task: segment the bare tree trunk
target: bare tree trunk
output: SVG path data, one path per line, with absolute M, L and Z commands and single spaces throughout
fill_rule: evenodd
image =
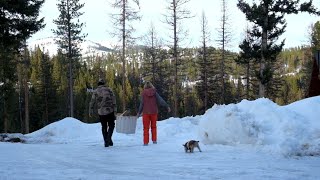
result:
M 225 62 L 225 47 L 226 39 L 225 34 L 226 28 L 225 30 L 226 22 L 226 7 L 225 0 L 223 0 L 223 4 L 222 9 L 223 7 L 222 28 L 222 59 L 221 63 L 222 83 L 222 104 L 225 104 L 225 66 L 224 68 Z
M 24 122 L 25 128 L 25 133 L 28 134 L 30 132 L 29 127 L 29 91 L 27 76 L 25 75 L 23 79 L 24 93 L 25 93 L 24 95 L 25 105 L 24 103 L 25 107 L 25 124 Z
M 206 45 L 208 33 L 207 30 L 207 20 L 205 15 L 203 11 L 202 18 L 202 41 L 203 57 L 202 55 L 204 66 L 204 110 L 206 111 L 208 108 L 208 69 L 207 64 L 208 60 L 207 51 L 207 43 Z
M 155 82 L 155 75 L 156 67 L 155 65 L 156 61 L 155 46 L 154 44 L 155 38 L 154 26 L 152 24 L 151 31 L 151 48 L 152 64 L 152 79 L 154 84 Z
M 176 4 L 176 0 L 173 0 L 173 15 L 174 37 L 174 50 L 173 55 L 175 63 L 174 86 L 174 116 L 177 117 L 178 111 L 178 100 L 177 96 L 178 82 L 178 62 L 177 41 L 177 23 Z
M 126 109 L 127 88 L 126 85 L 126 46 L 133 38 L 130 33 L 133 33 L 134 29 L 131 25 L 130 22 L 136 20 L 140 20 L 140 16 L 138 14 L 139 11 L 136 11 L 133 7 L 129 5 L 131 1 L 132 2 L 137 5 L 137 6 L 140 10 L 140 7 L 139 0 L 131 0 L 133 1 L 125 0 L 113 0 L 115 1 L 112 5 L 113 8 L 115 8 L 121 12 L 119 13 L 111 14 L 111 17 L 114 25 L 116 29 L 116 33 L 110 33 L 114 36 L 118 36 L 122 41 L 121 62 L 122 60 L 122 84 L 123 94 L 121 94 L 122 98 L 122 105 L 123 113 Z
M 226 37 L 228 33 L 226 31 L 227 16 L 226 13 L 227 9 L 226 5 L 226 1 L 224 0 L 222 2 L 222 10 L 223 14 L 222 19 L 222 60 L 221 64 L 222 78 L 222 104 L 225 104 L 226 102 L 226 91 L 225 76 L 226 72 L 225 71 L 225 47 L 227 42 L 225 41 L 231 41 Z
M 22 113 L 22 92 L 23 80 L 25 75 L 24 74 L 24 63 L 22 61 L 24 60 L 18 60 L 17 68 L 18 84 L 18 100 L 19 112 L 20 128 L 21 133 L 23 133 L 24 129 L 24 123 Z M 24 56 L 21 58 L 25 58 L 25 54 Z
M 250 76 L 250 63 L 248 62 L 246 70 L 246 99 L 249 100 L 249 92 L 250 82 L 249 84 Z
M 126 108 L 126 74 L 125 75 L 126 69 L 126 64 L 125 60 L 126 60 L 125 56 L 126 42 L 126 0 L 122 0 L 122 7 L 123 5 L 122 14 L 122 22 L 123 20 L 122 29 L 122 67 L 122 81 L 123 93 L 122 104 L 123 108 L 123 112 L 125 112 Z
M 49 121 L 48 118 L 49 120 L 48 115 L 48 85 L 46 75 L 43 75 L 44 89 L 44 95 L 45 107 L 44 118 L 43 116 L 44 120 L 44 126 L 48 125 Z M 46 66 L 46 63 L 44 51 L 45 51 L 44 48 L 44 46 L 42 51 L 43 55 L 42 58 L 43 64 L 42 62 L 43 66 L 43 69 L 48 69 L 44 66 Z
M 45 125 L 48 125 L 49 124 L 48 109 L 48 94 L 47 83 L 45 83 L 45 110 L 44 114 L 45 112 L 44 117 Z M 43 81 L 46 82 L 46 81 L 47 80 Z
M 25 116 L 24 123 L 21 123 L 25 125 L 24 126 L 22 130 L 21 129 L 22 133 L 24 133 L 28 134 L 29 132 L 29 98 L 28 94 L 29 90 L 27 82 L 28 77 L 29 63 L 28 59 L 29 54 L 27 53 L 27 49 L 26 40 L 24 43 L 24 59 L 23 57 L 24 62 L 23 65 L 24 67 L 22 71 L 23 71 L 22 84 L 24 91 L 24 106 L 25 112 L 24 110 Z
M 265 15 L 264 23 L 264 27 L 262 27 L 262 39 L 261 52 L 260 69 L 260 78 L 263 78 L 264 76 L 263 71 L 264 73 L 265 68 L 265 64 L 266 60 L 264 55 L 267 50 L 267 36 L 268 18 L 267 14 L 268 11 L 267 6 L 264 6 L 263 10 Z M 259 97 L 264 97 L 265 95 L 265 86 L 262 82 L 262 80 L 260 80 L 259 83 Z
M 208 79 L 207 65 L 204 70 L 205 71 L 204 74 L 204 104 L 205 112 L 208 108 L 208 84 L 207 77 Z M 204 40 L 203 47 L 203 55 L 204 63 L 207 64 L 207 57 L 206 44 Z
M 4 133 L 8 133 L 8 119 L 7 110 L 5 97 L 3 95 L 4 99 L 3 98 L 4 104 L 3 102 L 4 106 L 3 115 L 4 125 Z
M 221 29 L 219 30 L 220 38 L 219 40 L 218 38 L 219 45 L 221 45 L 221 59 L 220 66 L 221 70 L 220 74 L 221 90 L 221 103 L 224 104 L 226 103 L 226 95 L 227 97 L 226 88 L 226 84 L 225 75 L 227 74 L 226 71 L 226 47 L 231 41 L 231 31 L 227 28 L 229 28 L 229 17 L 227 13 L 228 7 L 227 9 L 227 4 L 226 0 L 222 0 L 222 10 L 221 25 Z
M 71 33 L 71 22 L 70 24 L 71 18 L 70 9 L 69 0 L 67 0 L 67 13 L 68 33 L 68 51 L 69 69 L 69 91 L 70 109 L 70 117 L 74 117 L 74 106 L 73 89 L 73 67 L 72 56 Z
M 175 117 L 178 116 L 178 90 L 179 86 L 178 71 L 178 66 L 180 65 L 179 58 L 179 45 L 178 45 L 181 39 L 183 39 L 184 38 L 178 37 L 183 33 L 186 37 L 187 33 L 185 32 L 182 32 L 182 28 L 178 28 L 179 23 L 184 19 L 187 19 L 192 17 L 190 11 L 183 8 L 184 5 L 190 1 L 191 0 L 170 0 L 169 2 L 170 4 L 167 9 L 169 10 L 169 15 L 165 15 L 166 17 L 166 23 L 167 23 L 172 27 L 173 31 L 173 38 L 172 36 L 173 42 L 173 51 L 174 71 L 174 81 L 173 94 L 174 106 L 173 113 Z

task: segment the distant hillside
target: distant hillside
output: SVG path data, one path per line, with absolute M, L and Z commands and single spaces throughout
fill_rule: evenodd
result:
M 98 55 L 100 56 L 105 55 L 113 51 L 112 45 L 109 43 L 103 42 L 100 43 L 94 42 L 90 40 L 86 40 L 80 45 L 81 49 L 81 53 L 83 57 Z M 49 38 L 40 39 L 35 41 L 29 42 L 28 43 L 28 48 L 32 50 L 39 46 L 42 49 L 44 49 L 44 52 L 49 54 L 51 56 L 55 55 L 57 52 L 58 46 L 55 42 L 54 38 L 52 37 L 47 37 Z

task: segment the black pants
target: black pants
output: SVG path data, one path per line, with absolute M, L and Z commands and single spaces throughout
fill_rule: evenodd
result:
M 99 115 L 100 120 L 102 127 L 102 132 L 106 148 L 107 146 L 111 146 L 113 145 L 112 138 L 111 140 L 115 125 L 115 120 L 116 118 L 113 112 L 107 115 Z

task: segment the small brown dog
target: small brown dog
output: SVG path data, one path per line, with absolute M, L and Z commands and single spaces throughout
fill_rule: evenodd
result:
M 199 145 L 199 141 L 191 140 L 189 141 L 184 144 L 183 145 L 185 149 L 186 154 L 189 150 L 190 153 L 193 153 L 194 152 L 194 148 L 196 147 L 198 148 L 200 152 L 202 152 Z

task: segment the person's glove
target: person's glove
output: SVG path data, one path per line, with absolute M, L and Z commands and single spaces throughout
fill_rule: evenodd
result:
M 114 117 L 114 120 L 117 120 L 116 112 L 113 113 Z

